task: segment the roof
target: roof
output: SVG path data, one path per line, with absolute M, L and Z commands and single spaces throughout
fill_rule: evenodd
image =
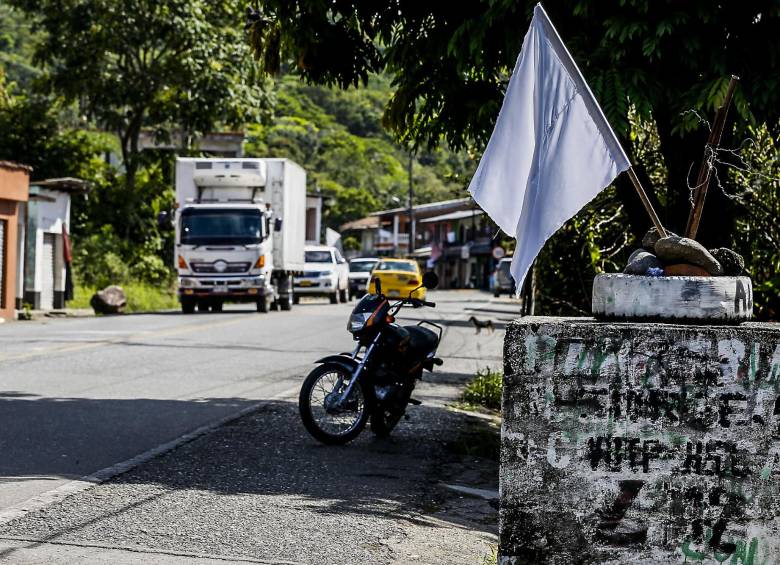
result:
M 4 161 L 0 160 L 0 168 L 4 168 L 10 170 L 24 171 L 29 173 L 33 170 L 30 166 L 15 162 L 9 161 Z
M 380 257 L 378 262 L 402 262 L 411 263 L 415 264 L 416 262 L 414 259 L 410 258 L 388 257 Z
M 379 218 L 374 216 L 369 216 L 340 225 L 340 231 L 356 230 L 375 229 L 379 227 L 380 223 Z
M 48 179 L 40 181 L 35 181 L 30 184 L 33 186 L 72 193 L 85 193 L 89 191 L 91 187 L 87 181 L 81 179 L 70 177 L 60 178 Z
M 420 220 L 420 223 L 429 223 L 441 221 L 450 221 L 470 218 L 474 216 L 480 216 L 485 213 L 480 209 L 476 208 L 475 209 L 458 211 Z
M 466 198 L 462 198 L 417 205 L 412 207 L 414 212 L 434 212 L 439 209 L 456 208 L 470 204 L 471 198 L 467 196 Z M 393 214 L 401 212 L 407 212 L 409 208 L 407 207 L 400 207 L 396 208 L 374 212 L 369 215 L 374 216 L 379 216 L 389 214 Z

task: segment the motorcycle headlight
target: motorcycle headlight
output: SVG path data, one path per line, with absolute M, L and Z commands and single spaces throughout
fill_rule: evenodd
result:
M 371 317 L 373 313 L 353 313 L 350 318 L 348 322 L 347 327 L 348 331 L 352 333 L 356 333 L 362 331 L 368 321 Z

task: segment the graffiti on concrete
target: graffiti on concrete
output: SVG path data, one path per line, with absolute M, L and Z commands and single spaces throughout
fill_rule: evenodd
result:
M 735 328 L 555 321 L 543 324 L 515 322 L 506 337 L 502 478 L 501 561 L 597 562 L 601 560 L 648 558 L 655 562 L 780 563 L 780 330 L 755 324 Z

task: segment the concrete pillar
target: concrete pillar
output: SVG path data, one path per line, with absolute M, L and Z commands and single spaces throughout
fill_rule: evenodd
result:
M 601 323 L 585 318 L 560 319 L 527 317 L 509 324 L 506 335 L 501 461 L 500 564 L 541 563 L 775 563 L 780 553 L 780 328 L 775 324 L 744 323 L 738 326 L 693 326 L 641 323 Z

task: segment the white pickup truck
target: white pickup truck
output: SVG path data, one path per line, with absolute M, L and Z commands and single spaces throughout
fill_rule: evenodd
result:
M 294 282 L 295 303 L 301 295 L 315 296 L 327 296 L 332 304 L 348 302 L 348 264 L 337 248 L 326 246 L 305 246 L 305 264 L 303 273 L 295 277 Z
M 293 275 L 304 270 L 305 207 L 306 203 L 306 173 L 300 166 L 287 159 L 178 158 L 176 163 L 175 260 L 178 276 L 178 294 L 183 312 L 204 311 L 221 311 L 224 302 L 255 302 L 258 313 L 272 309 L 289 310 L 293 303 Z

